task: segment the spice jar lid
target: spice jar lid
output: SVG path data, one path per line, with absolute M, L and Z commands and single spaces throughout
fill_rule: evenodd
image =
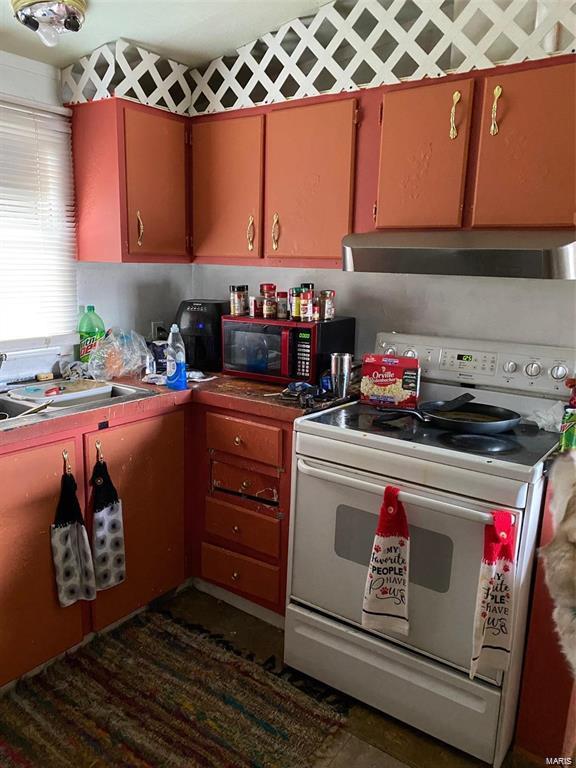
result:
M 334 297 L 336 294 L 335 290 L 330 289 L 326 289 L 319 292 L 321 297 L 330 298 Z
M 231 285 L 229 287 L 229 291 L 232 292 L 236 292 L 242 290 L 243 286 Z
M 237 290 L 246 291 L 247 293 L 248 289 L 248 285 L 239 285 L 238 287 L 237 285 Z
M 284 291 L 280 291 L 277 293 L 277 297 L 280 298 L 286 298 L 288 297 L 288 293 Z
M 260 285 L 260 288 L 261 292 L 266 291 L 271 291 L 276 289 L 276 284 L 272 283 L 264 283 Z
M 308 282 L 310 283 L 301 283 L 301 286 L 303 290 L 313 291 L 314 289 L 314 283 Z
M 292 294 L 293 295 L 298 295 L 302 293 L 304 289 L 303 288 L 299 286 L 300 287 L 295 287 L 290 289 L 290 291 Z

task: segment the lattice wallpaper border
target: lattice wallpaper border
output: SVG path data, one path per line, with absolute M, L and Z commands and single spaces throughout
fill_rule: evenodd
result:
M 201 115 L 323 94 L 429 78 L 542 58 L 576 51 L 576 3 L 571 0 L 338 0 L 320 8 L 314 16 L 296 19 L 240 48 L 235 56 L 218 58 L 195 70 L 122 39 L 104 46 L 61 72 L 64 102 L 79 103 L 117 95 L 180 114 Z

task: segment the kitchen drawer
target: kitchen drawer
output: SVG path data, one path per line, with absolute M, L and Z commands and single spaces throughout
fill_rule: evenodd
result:
M 279 557 L 280 537 L 280 525 L 278 520 L 207 496 L 205 512 L 205 532 L 251 549 L 274 558 Z
M 201 577 L 229 588 L 233 588 L 251 597 L 256 598 L 272 603 L 277 603 L 279 596 L 279 568 L 210 544 L 202 543 Z
M 262 463 L 282 467 L 282 429 L 258 423 L 230 417 L 221 414 L 207 413 L 207 445 L 209 449 L 225 452 L 236 456 L 255 460 Z
M 256 498 L 262 502 L 279 502 L 279 478 L 221 462 L 214 461 L 212 465 L 212 486 L 214 490 L 229 491 Z

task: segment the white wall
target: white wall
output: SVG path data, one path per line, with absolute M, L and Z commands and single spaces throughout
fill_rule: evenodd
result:
M 60 96 L 60 75 L 59 70 L 50 65 L 0 50 L 0 96 L 13 96 L 46 105 L 60 106 L 62 102 Z
M 96 311 L 102 318 L 107 328 L 113 326 L 118 326 L 126 330 L 133 329 L 146 336 L 150 336 L 150 321 L 160 321 L 169 324 L 173 321 L 179 302 L 188 297 L 191 287 L 192 268 L 186 265 L 140 264 L 104 264 L 78 263 L 78 300 L 80 305 L 94 304 Z
M 357 316 L 357 352 L 373 351 L 375 334 L 380 330 L 528 343 L 576 346 L 576 281 L 534 280 L 347 273 L 336 270 L 269 269 L 197 265 L 193 267 L 192 297 L 211 298 L 226 298 L 229 284 L 248 283 L 251 295 L 256 293 L 260 282 L 275 282 L 280 289 L 287 289 L 305 280 L 314 282 L 317 288 L 336 289 L 337 313 Z

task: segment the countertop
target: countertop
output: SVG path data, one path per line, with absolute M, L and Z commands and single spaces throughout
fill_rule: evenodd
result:
M 41 414 L 14 420 L 0 429 L 0 451 L 5 447 L 23 447 L 49 436 L 81 430 L 97 429 L 100 423 L 135 420 L 169 412 L 175 408 L 190 403 L 195 403 L 228 409 L 234 412 L 290 422 L 306 412 L 292 403 L 280 400 L 278 396 L 283 389 L 281 385 L 268 384 L 227 376 L 217 375 L 209 381 L 189 383 L 187 390 L 175 391 L 162 386 L 144 384 L 136 379 L 122 379 L 117 382 L 155 391 L 156 396 L 115 404 L 113 400 L 108 404 L 85 411 L 47 418 Z

